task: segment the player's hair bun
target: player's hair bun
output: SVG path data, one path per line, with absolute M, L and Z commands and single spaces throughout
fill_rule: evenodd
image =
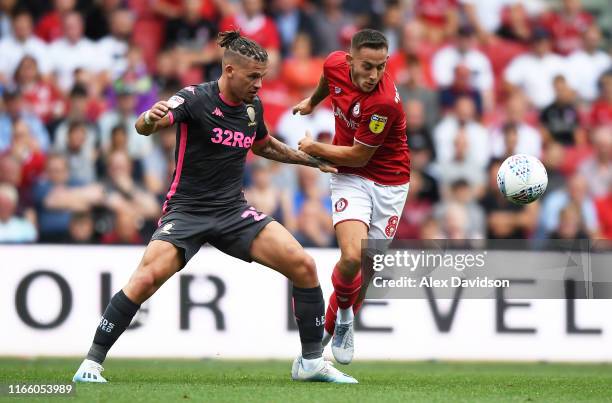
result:
M 240 32 L 237 30 L 230 30 L 232 31 L 228 31 L 220 32 L 218 35 L 218 43 L 220 47 L 227 48 L 231 46 L 235 41 L 241 38 Z

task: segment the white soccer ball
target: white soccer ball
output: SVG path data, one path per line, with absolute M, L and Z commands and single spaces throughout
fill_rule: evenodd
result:
M 531 203 L 539 198 L 545 192 L 548 182 L 548 178 L 546 169 L 540 160 L 535 157 L 524 154 L 518 154 L 509 157 L 503 162 L 499 169 L 497 176 L 497 182 L 500 192 L 511 202 L 522 205 Z

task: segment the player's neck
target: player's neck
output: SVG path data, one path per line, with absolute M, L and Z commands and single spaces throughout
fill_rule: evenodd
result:
M 231 93 L 227 82 L 225 77 L 221 76 L 218 81 L 219 90 L 221 99 L 227 103 L 233 105 L 240 105 L 243 101 Z

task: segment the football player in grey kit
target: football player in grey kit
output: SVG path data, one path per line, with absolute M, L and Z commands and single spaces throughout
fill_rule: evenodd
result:
M 324 317 L 324 301 L 314 261 L 282 225 L 247 204 L 242 192 L 242 186 L 246 155 L 250 149 L 259 156 L 282 162 L 316 167 L 325 172 L 336 172 L 334 167 L 303 152 L 292 149 L 269 135 L 263 121 L 263 107 L 256 95 L 266 72 L 268 55 L 262 47 L 233 30 L 219 34 L 219 45 L 225 50 L 222 62 L 223 73 L 218 80 L 184 88 L 167 101 L 160 101 L 138 118 L 136 128 L 141 135 L 149 135 L 165 127 L 177 124 L 176 168 L 164 205 L 159 225 L 145 251 L 142 260 L 128 282 L 110 301 L 97 328 L 90 350 L 72 380 L 76 382 L 107 382 L 101 375 L 102 365 L 110 348 L 128 326 L 142 303 L 154 294 L 166 280 L 183 268 L 204 243 L 209 243 L 225 253 L 248 262 L 255 261 L 277 271 L 292 281 L 294 308 L 302 349 L 301 355 L 293 361 L 292 374 L 293 380 L 345 383 L 358 383 L 355 379 L 339 371 L 321 357 Z

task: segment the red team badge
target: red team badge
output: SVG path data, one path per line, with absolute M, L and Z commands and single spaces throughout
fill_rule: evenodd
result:
M 344 198 L 340 198 L 335 204 L 335 211 L 337 212 L 341 212 L 345 210 L 348 205 L 348 201 Z

